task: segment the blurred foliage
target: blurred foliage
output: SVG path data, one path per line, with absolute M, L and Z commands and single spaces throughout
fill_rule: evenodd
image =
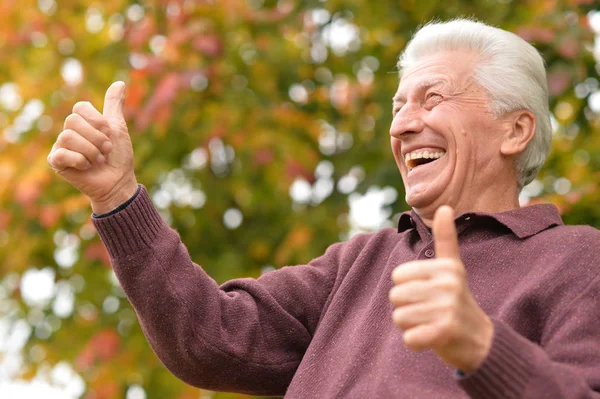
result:
M 567 223 L 600 226 L 599 188 L 600 152 L 599 119 L 589 100 L 598 90 L 597 66 L 593 56 L 594 35 L 586 18 L 593 1 L 532 0 L 520 2 L 486 0 L 408 1 L 332 0 L 310 1 L 278 0 L 161 1 L 3 0 L 0 4 L 0 184 L 0 272 L 3 277 L 0 312 L 10 321 L 27 320 L 33 330 L 24 350 L 24 379 L 64 358 L 86 382 L 85 398 L 119 398 L 134 384 L 143 386 L 149 398 L 196 398 L 204 395 L 171 376 L 152 353 L 142 334 L 133 311 L 111 274 L 107 255 L 91 224 L 89 202 L 49 169 L 45 159 L 75 101 L 88 100 L 101 109 L 104 91 L 114 79 L 128 82 L 126 112 L 134 144 L 138 180 L 147 186 L 165 217 L 180 234 L 194 260 L 219 282 L 242 276 L 258 276 L 266 268 L 306 262 L 324 252 L 327 246 L 344 237 L 348 230 L 348 196 L 352 191 L 363 193 L 371 186 L 394 186 L 400 195 L 391 206 L 395 215 L 406 210 L 401 179 L 389 148 L 388 128 L 391 120 L 391 100 L 398 83 L 395 68 L 397 57 L 416 28 L 425 21 L 468 15 L 517 33 L 537 46 L 546 61 L 557 129 L 552 155 L 536 183 L 525 191 L 531 202 L 552 202 L 560 208 Z M 18 282 L 26 270 L 47 268 L 55 273 L 56 284 L 74 295 L 74 311 L 56 314 L 55 298 L 36 305 L 25 301 Z M 293 202 L 289 190 L 294 181 L 313 186 L 313 196 Z M 238 228 L 227 228 L 223 220 L 228 209 L 234 227 L 240 210 L 243 220 Z M 208 398 L 240 398 L 244 395 L 204 393 Z M 344 177 L 352 179 L 344 189 L 333 187 Z M 314 175 L 318 164 L 324 168 L 325 176 Z

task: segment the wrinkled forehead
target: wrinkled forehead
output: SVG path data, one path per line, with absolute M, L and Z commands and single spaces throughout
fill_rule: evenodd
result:
M 412 82 L 407 80 L 401 80 L 396 93 L 394 97 L 394 101 L 406 101 L 406 99 L 411 93 L 415 94 L 428 91 L 429 89 L 436 88 L 444 88 L 449 89 L 449 83 L 447 80 L 439 78 L 432 78 L 430 79 L 416 80 Z
M 409 67 L 400 72 L 400 80 L 397 94 L 404 96 L 410 93 L 436 86 L 443 86 L 453 90 L 463 90 L 470 86 L 474 81 L 475 61 L 475 57 L 471 52 L 457 51 L 447 51 L 438 53 L 422 58 Z

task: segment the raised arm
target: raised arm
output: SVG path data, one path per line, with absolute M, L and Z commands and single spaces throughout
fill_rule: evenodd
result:
M 177 233 L 166 225 L 152 204 L 146 191 L 143 187 L 136 199 L 123 210 L 105 218 L 95 218 L 94 223 L 110 253 L 113 266 L 125 292 L 136 310 L 144 331 L 152 347 L 163 363 L 178 377 L 190 384 L 212 390 L 233 391 L 263 395 L 283 395 L 295 372 L 311 339 L 334 278 L 338 247 L 333 247 L 323 256 L 308 266 L 289 267 L 268 273 L 256 280 L 248 278 L 229 281 L 221 287 L 191 260 Z
M 261 395 L 283 395 L 293 376 L 312 337 L 335 277 L 339 246 L 334 246 L 322 257 L 305 266 L 286 268 L 268 273 L 258 279 L 241 279 L 229 281 L 221 287 L 197 265 L 193 263 L 178 234 L 165 223 L 153 205 L 145 188 L 137 184 L 133 169 L 133 152 L 122 110 L 125 86 L 121 81 L 108 88 L 102 115 L 90 103 L 82 102 L 76 104 L 48 158 L 49 163 L 58 174 L 89 197 L 95 214 L 93 221 L 111 257 L 111 262 L 124 290 L 135 309 L 149 343 L 164 364 L 177 376 L 189 384 L 213 390 L 232 391 Z

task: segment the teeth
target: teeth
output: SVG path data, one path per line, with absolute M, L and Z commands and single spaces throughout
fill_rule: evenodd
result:
M 438 159 L 442 157 L 442 156 L 446 154 L 446 152 L 442 151 L 437 152 L 421 151 L 414 151 L 416 152 L 409 153 L 405 155 L 405 163 L 407 167 L 412 168 L 410 164 L 414 164 L 410 162 L 409 161 L 417 159 Z

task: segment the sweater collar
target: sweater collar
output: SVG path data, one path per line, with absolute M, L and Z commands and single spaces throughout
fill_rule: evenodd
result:
M 557 208 L 551 204 L 538 204 L 513 210 L 497 213 L 475 212 L 465 213 L 456 218 L 457 226 L 467 223 L 471 223 L 476 221 L 487 222 L 491 221 L 502 225 L 509 229 L 514 235 L 521 239 L 529 237 L 549 228 L 563 224 Z M 398 224 L 398 232 L 402 232 L 411 228 L 416 228 L 419 233 L 422 237 L 428 235 L 429 229 L 415 212 L 412 210 L 401 214 Z

